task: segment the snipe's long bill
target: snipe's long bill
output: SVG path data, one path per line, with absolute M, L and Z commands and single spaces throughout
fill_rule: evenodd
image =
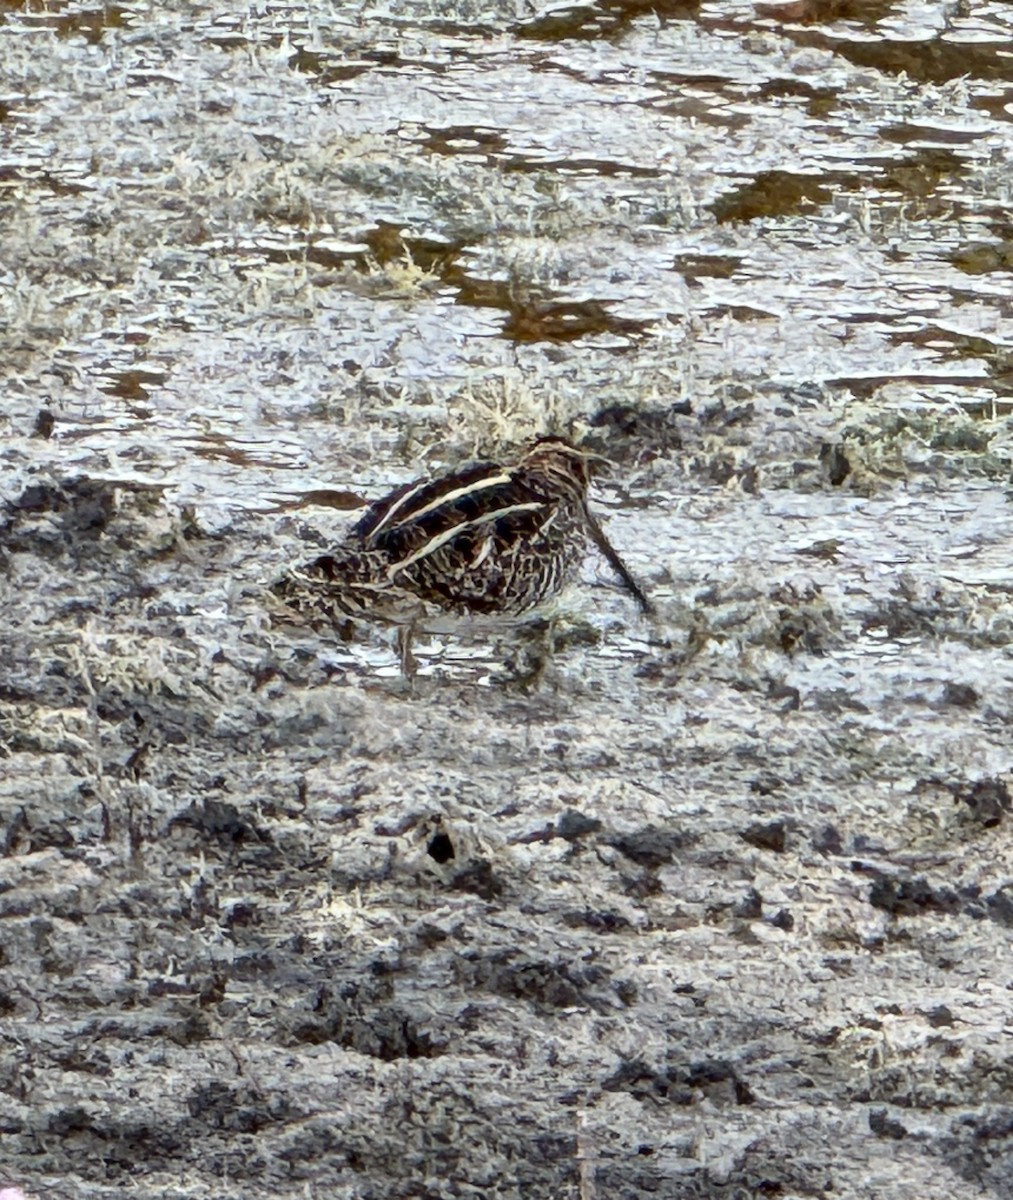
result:
M 372 504 L 345 540 L 329 553 L 291 570 L 272 589 L 288 606 L 308 616 L 343 624 L 350 617 L 362 617 L 410 628 L 434 615 L 520 615 L 555 597 L 576 577 L 589 540 L 599 549 L 645 614 L 652 606 L 588 508 L 589 454 L 558 437 L 538 440 L 514 463 L 482 462 L 436 478 L 408 483 Z

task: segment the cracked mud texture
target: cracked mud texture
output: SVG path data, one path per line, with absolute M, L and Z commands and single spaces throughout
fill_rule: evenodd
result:
M 1010 544 L 1013 73 L 1010 6 L 991 3 L 614 3 L 598 6 L 81 4 L 0 3 L 0 462 L 0 1185 L 56 1200 L 128 1197 L 363 1200 L 461 1198 L 1008 1198 L 1013 1175 L 1011 741 L 1013 698 Z M 551 657 L 541 631 L 471 628 L 419 638 L 417 685 L 404 687 L 388 632 L 361 626 L 346 640 L 273 620 L 265 591 L 283 569 L 341 536 L 362 497 L 552 430 L 578 438 L 616 464 L 594 487 L 595 510 L 659 609 L 646 621 L 594 557 L 558 613 Z

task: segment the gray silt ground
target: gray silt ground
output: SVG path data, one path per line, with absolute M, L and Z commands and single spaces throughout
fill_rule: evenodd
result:
M 0 1180 L 39 1198 L 693 1197 L 1006 1198 L 1012 1173 L 1010 772 L 1011 132 L 1008 4 L 824 4 L 798 4 L 685 3 L 654 14 L 460 5 L 26 6 L 0 7 L 0 241 L 3 623 L 0 627 Z M 365 495 L 551 429 L 585 439 L 617 464 L 596 490 L 596 510 L 660 609 L 646 622 L 593 558 L 559 618 L 564 645 L 537 681 L 518 680 L 532 652 L 514 632 L 423 638 L 418 688 L 404 692 L 387 635 L 366 628 L 350 643 L 270 624 L 262 590 L 286 564 L 327 545 L 349 522 L 342 507 L 294 504 L 317 488 Z

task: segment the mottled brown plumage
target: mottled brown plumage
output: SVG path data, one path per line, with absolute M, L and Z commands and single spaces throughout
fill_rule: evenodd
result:
M 555 597 L 576 575 L 589 537 L 601 550 L 645 612 L 651 607 L 588 509 L 589 455 L 560 438 L 545 438 L 538 441 L 513 464 L 477 463 L 441 477 L 407 484 L 372 504 L 344 541 L 331 552 L 290 571 L 273 589 L 292 609 L 338 622 L 361 616 L 410 628 L 434 615 L 522 614 Z

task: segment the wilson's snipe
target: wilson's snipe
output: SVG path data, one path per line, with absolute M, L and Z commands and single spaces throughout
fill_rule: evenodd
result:
M 336 550 L 290 571 L 272 590 L 291 608 L 341 624 L 348 617 L 364 617 L 395 624 L 401 628 L 402 664 L 411 673 L 410 638 L 415 626 L 438 614 L 521 614 L 556 596 L 577 573 L 589 536 L 645 612 L 651 612 L 651 604 L 611 545 L 588 506 L 589 455 L 561 438 L 543 438 L 513 464 L 479 463 L 440 477 L 406 484 L 374 503 Z

